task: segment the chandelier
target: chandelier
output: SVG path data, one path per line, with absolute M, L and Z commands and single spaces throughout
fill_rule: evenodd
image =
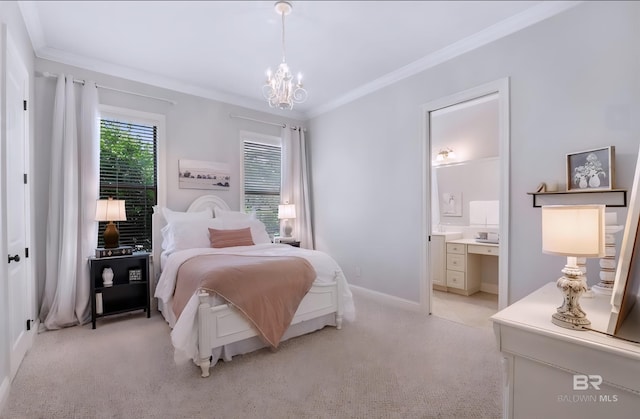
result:
M 294 85 L 293 77 L 285 58 L 285 15 L 291 14 L 292 8 L 291 2 L 283 1 L 279 1 L 275 3 L 275 11 L 282 16 L 282 61 L 273 75 L 270 68 L 267 71 L 267 80 L 262 89 L 264 97 L 268 102 L 270 107 L 286 110 L 292 110 L 295 103 L 301 103 L 305 101 L 307 97 L 307 91 L 303 88 L 302 79 L 302 75 L 298 73 L 297 79 Z

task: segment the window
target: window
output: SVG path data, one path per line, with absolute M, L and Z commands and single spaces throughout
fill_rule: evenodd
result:
M 265 137 L 253 135 L 249 138 L 244 138 L 242 142 L 243 148 L 243 205 L 246 213 L 255 211 L 257 218 L 265 224 L 268 233 L 271 235 L 279 233 L 278 206 L 280 202 L 281 170 L 281 140 L 276 137 Z
M 100 128 L 100 187 L 99 194 L 101 199 L 112 198 L 125 200 L 127 221 L 117 223 L 120 236 L 120 246 L 131 246 L 148 251 L 152 251 L 152 220 L 153 206 L 157 204 L 158 190 L 157 180 L 158 176 L 157 158 L 158 150 L 158 126 L 147 123 L 133 123 L 117 117 L 112 117 L 102 114 Z M 104 244 L 102 236 L 106 223 L 100 223 L 98 243 L 101 248 Z

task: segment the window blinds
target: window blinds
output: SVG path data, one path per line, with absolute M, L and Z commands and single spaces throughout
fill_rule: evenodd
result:
M 279 231 L 278 208 L 280 201 L 281 167 L 281 147 L 262 143 L 244 140 L 244 205 L 247 212 L 255 211 L 257 216 L 265 225 L 269 234 L 274 234 Z
M 100 198 L 105 199 L 109 197 L 125 200 L 127 221 L 118 222 L 118 229 L 120 233 L 120 246 L 126 245 L 151 250 L 152 246 L 152 227 L 151 218 L 157 195 L 157 127 L 153 126 L 136 124 L 108 119 L 101 119 L 100 161 Z M 102 233 L 106 223 L 100 223 L 99 246 L 103 245 Z

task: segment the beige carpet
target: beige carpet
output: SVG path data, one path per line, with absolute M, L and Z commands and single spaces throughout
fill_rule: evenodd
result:
M 14 381 L 2 418 L 363 418 L 501 418 L 501 366 L 494 336 L 490 329 L 471 327 L 438 318 L 386 307 L 363 297 L 355 297 L 358 319 L 339 330 L 329 328 L 283 343 L 278 351 L 261 350 L 215 366 L 209 379 L 200 378 L 198 369 L 194 364 L 174 365 L 168 327 L 161 316 L 155 312 L 149 320 L 141 313 L 101 319 L 96 330 L 91 330 L 90 325 L 43 333 L 37 336 L 34 347 L 27 355 Z
M 465 296 L 453 293 L 433 290 L 432 299 L 432 315 L 474 327 L 479 327 L 492 328 L 493 324 L 489 318 L 498 311 L 498 295 L 484 292 L 478 292 L 470 296 Z

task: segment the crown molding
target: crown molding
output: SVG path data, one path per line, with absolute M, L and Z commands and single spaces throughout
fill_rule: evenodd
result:
M 338 98 L 323 105 L 317 107 L 308 112 L 308 117 L 313 118 L 330 111 L 369 94 L 414 75 L 506 36 L 560 13 L 582 3 L 582 1 L 545 1 L 531 8 L 491 26 L 477 33 L 450 45 L 362 86 L 353 90 Z
M 509 35 L 580 4 L 583 1 L 545 1 L 529 9 L 457 42 L 351 91 L 333 100 L 304 112 L 300 111 L 288 111 L 286 117 L 303 121 L 316 117 L 390 85 L 412 76 L 491 42 Z M 262 101 L 206 88 L 163 76 L 105 62 L 99 60 L 66 53 L 46 46 L 38 11 L 33 1 L 18 1 L 33 48 L 37 57 L 73 66 L 162 88 L 226 103 L 283 117 L 282 111 L 266 107 Z
M 17 3 L 27 30 L 34 51 L 37 51 L 45 47 L 44 35 L 42 29 L 42 25 L 39 16 L 39 14 L 34 1 L 18 1 Z
M 283 117 L 282 111 L 269 108 L 262 101 L 218 91 L 183 82 L 179 80 L 99 60 L 76 55 L 48 47 L 44 47 L 35 53 L 37 57 L 65 64 L 100 73 L 170 90 L 242 107 Z M 288 111 L 285 117 L 301 120 L 307 120 L 306 115 L 298 111 Z

